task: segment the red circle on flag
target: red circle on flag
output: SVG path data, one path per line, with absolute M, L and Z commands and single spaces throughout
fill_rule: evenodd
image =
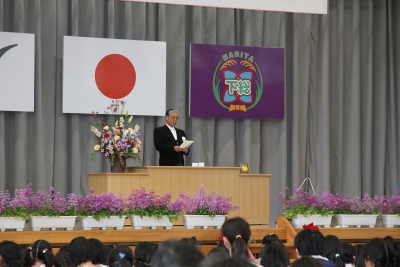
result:
M 124 56 L 119 54 L 110 54 L 101 59 L 96 68 L 95 73 L 95 79 L 97 86 L 101 93 L 107 97 L 114 99 L 119 99 L 124 97 L 128 95 L 133 89 L 135 85 L 136 81 L 136 72 L 134 67 L 130 60 Z

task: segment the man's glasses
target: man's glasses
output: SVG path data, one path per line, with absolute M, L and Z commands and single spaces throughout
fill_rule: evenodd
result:
M 174 120 L 179 120 L 179 117 L 171 116 L 173 117 L 169 117 Z

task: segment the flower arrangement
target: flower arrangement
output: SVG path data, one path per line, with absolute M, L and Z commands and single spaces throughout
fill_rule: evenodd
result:
M 287 189 L 285 194 L 280 193 L 279 198 L 281 204 L 283 204 L 285 214 L 288 219 L 294 218 L 298 215 L 302 215 L 306 217 L 311 215 L 318 214 L 324 216 L 339 214 L 388 214 L 389 212 L 392 214 L 400 214 L 400 196 L 382 197 L 376 196 L 372 198 L 366 193 L 362 198 L 358 196 L 352 198 L 348 197 L 344 197 L 339 194 L 335 194 L 325 191 L 321 197 L 315 194 L 310 194 L 304 191 L 300 188 L 296 188 L 293 195 L 290 195 L 290 191 Z
M 76 210 L 78 202 L 78 196 L 73 193 L 69 194 L 66 198 L 61 197 L 61 193 L 56 191 L 54 187 L 50 187 L 50 189 L 45 193 L 40 191 L 36 192 L 32 192 L 32 184 L 29 184 L 23 191 L 25 196 L 27 197 L 29 203 L 27 207 L 29 211 L 30 216 L 53 216 L 57 217 L 62 216 L 71 216 L 76 215 Z
M 56 192 L 54 187 L 50 188 L 46 194 L 40 191 L 36 192 L 33 192 L 31 182 L 23 189 L 16 189 L 14 193 L 13 199 L 8 191 L 0 192 L 0 215 L 4 217 L 15 217 L 27 220 L 31 216 L 55 216 L 53 217 L 75 215 L 75 211 L 77 204 L 77 196 L 73 193 L 68 195 L 66 198 L 61 197 L 60 192 Z
M 324 192 L 321 197 L 315 194 L 309 194 L 308 192 L 304 192 L 301 188 L 296 188 L 292 196 L 289 189 L 286 190 L 285 194 L 279 193 L 279 200 L 282 205 L 283 204 L 285 210 L 285 214 L 288 219 L 291 219 L 297 217 L 297 215 L 302 215 L 306 217 L 311 215 L 318 214 L 324 216 L 328 216 L 336 214 L 332 207 L 336 196 L 329 192 Z
M 91 127 L 91 131 L 97 136 L 97 143 L 94 147 L 94 149 L 91 154 L 91 158 L 94 162 L 98 151 L 105 155 L 105 156 L 112 166 L 117 157 L 123 165 L 124 163 L 124 158 L 133 158 L 138 159 L 141 164 L 142 162 L 138 153 L 142 150 L 140 138 L 140 128 L 137 123 L 133 128 L 125 128 L 125 121 L 128 117 L 128 112 L 124 113 L 124 108 L 125 102 L 120 100 L 113 100 L 111 104 L 104 113 L 114 115 L 114 122 L 112 126 L 106 124 L 103 117 L 100 130 L 92 124 Z M 128 119 L 128 124 L 131 123 L 133 116 Z M 98 113 L 93 113 L 95 117 Z
M 372 198 L 367 194 L 364 195 L 363 198 L 357 196 L 353 198 L 347 197 L 343 197 L 337 194 L 335 197 L 334 205 L 333 203 L 332 208 L 336 214 L 378 214 L 380 207 L 380 197 L 376 196 Z
M 154 217 L 160 220 L 162 216 L 168 216 L 170 222 L 172 222 L 179 219 L 184 204 L 182 200 L 178 199 L 174 201 L 171 201 L 171 195 L 169 192 L 164 195 L 157 194 L 152 190 L 147 192 L 143 186 L 139 189 L 132 189 L 132 193 L 127 197 L 127 214 L 131 216 L 132 215 L 139 215 L 142 219 L 144 215 L 145 216 Z
M 78 202 L 77 209 L 77 215 L 84 217 L 92 216 L 96 220 L 98 221 L 102 218 L 110 218 L 110 216 L 118 216 L 121 218 L 125 215 L 126 201 L 121 195 L 117 196 L 112 192 L 96 195 L 94 190 L 92 187 L 89 194 L 85 197 L 79 197 L 77 201 Z
M 203 185 L 201 185 L 198 191 L 191 197 L 188 193 L 180 195 L 184 202 L 184 210 L 185 214 L 190 215 L 207 215 L 213 217 L 217 215 L 227 215 L 231 211 L 237 210 L 240 207 L 237 205 L 233 205 L 231 196 L 226 197 L 215 192 L 207 192 Z
M 27 199 L 24 194 L 24 190 L 16 189 L 14 194 L 14 198 L 12 198 L 10 192 L 8 191 L 0 192 L 0 216 L 3 217 L 11 217 L 20 218 L 25 220 L 29 218 L 28 203 Z
M 380 197 L 379 202 L 380 202 L 379 213 L 380 215 L 385 214 L 398 214 L 396 215 L 400 216 L 400 195 L 396 195 L 398 196 L 384 196 Z M 398 190 L 398 194 L 400 194 L 400 190 Z

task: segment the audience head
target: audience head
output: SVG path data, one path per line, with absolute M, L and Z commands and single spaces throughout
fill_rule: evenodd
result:
M 34 262 L 42 262 L 44 263 L 46 267 L 52 267 L 53 262 L 54 260 L 54 256 L 52 252 L 52 247 L 48 241 L 44 240 L 36 240 L 31 247 L 31 251 L 32 257 Z
M 72 267 L 76 267 L 86 262 L 91 262 L 94 256 L 94 253 L 92 248 L 89 242 L 85 237 L 81 236 L 81 237 L 74 238 L 70 243 L 68 247 L 68 261 Z
M 133 255 L 132 251 L 129 247 L 125 246 L 118 246 L 118 247 L 114 249 L 110 252 L 107 265 L 110 267 L 132 267 L 133 265 Z
M 394 245 L 396 242 L 394 238 L 390 236 L 385 236 L 383 239 L 387 245 L 389 243 L 392 245 Z
M 68 256 L 69 255 L 65 252 L 57 252 L 54 258 L 54 262 L 53 263 L 54 267 L 69 267 Z
M 207 256 L 203 262 L 201 263 L 201 267 L 204 267 L 217 265 L 218 262 L 221 262 L 225 260 L 230 259 L 230 257 L 228 249 L 226 247 L 219 246 L 210 250 Z
M 68 253 L 68 245 L 63 245 L 65 246 L 61 246 L 56 254 L 61 253 Z
M 103 252 L 104 247 L 101 241 L 95 238 L 91 238 L 87 240 L 89 241 L 89 242 L 92 247 L 94 254 L 94 258 L 93 256 L 92 263 L 94 264 L 98 264 L 100 263 Z
M 394 242 L 393 248 L 394 246 L 394 250 L 397 252 L 400 252 L 400 242 L 396 242 L 395 244 Z
M 262 248 L 262 253 L 260 264 L 265 267 L 286 267 L 290 265 L 289 256 L 288 252 L 285 246 L 285 245 L 280 242 L 274 242 L 269 245 Z
M 272 233 L 271 234 L 265 235 L 263 238 L 262 242 L 262 246 L 267 246 L 274 242 L 279 241 L 280 241 L 278 236 L 276 234 Z
M 136 246 L 133 256 L 134 262 L 135 267 L 144 267 L 149 265 L 151 260 L 153 257 L 155 252 L 154 249 L 154 245 L 153 243 L 145 242 L 139 242 Z
M 103 265 L 107 265 L 108 263 L 108 258 L 111 251 L 118 247 L 118 244 L 114 243 L 112 244 L 110 244 L 103 247 L 103 251 L 102 255 L 100 259 L 100 264 Z
M 1 263 L 0 261 L 1 266 L 11 266 L 15 267 L 21 265 L 22 267 L 21 256 L 21 251 L 19 245 L 12 241 L 4 240 L 6 241 L 1 242 L 0 245 L 0 255 Z
M 294 246 L 299 256 L 321 255 L 322 256 L 324 251 L 325 243 L 325 239 L 323 235 L 319 231 L 310 229 L 304 229 L 298 233 L 295 238 L 294 242 Z
M 342 258 L 342 245 L 338 237 L 333 235 L 329 235 L 325 236 L 325 243 L 323 256 L 324 256 L 334 263 L 336 267 L 340 267 L 344 266 L 344 264 Z
M 375 239 L 370 240 L 366 245 L 364 253 L 365 266 L 368 267 L 383 267 L 388 266 L 389 262 L 389 257 L 387 248 L 386 244 L 382 240 L 378 238 L 373 238 Z
M 236 258 L 238 257 L 230 257 L 222 259 L 216 257 L 212 260 L 207 260 L 207 259 L 202 263 L 201 267 L 255 267 L 255 265 L 246 259 L 242 257 Z
M 317 260 L 310 256 L 302 256 L 301 258 L 297 259 L 293 262 L 292 267 L 323 267 L 321 263 Z
M 223 242 L 230 252 L 231 256 L 248 258 L 249 257 L 247 245 L 250 242 L 251 232 L 249 224 L 243 218 L 239 217 L 235 217 L 227 220 L 223 224 L 221 229 L 223 237 Z
M 342 253 L 343 259 L 344 264 L 352 264 L 354 263 L 354 259 L 352 254 L 353 246 L 352 244 L 348 243 L 342 243 L 342 249 L 343 255 Z
M 198 267 L 205 257 L 199 249 L 197 245 L 192 244 L 178 241 L 174 240 L 165 240 L 158 249 L 153 258 L 150 264 L 153 267 L 172 267 L 170 266 L 179 267 Z
M 192 243 L 196 245 L 197 245 L 197 241 L 196 237 L 192 236 L 194 237 L 188 238 L 183 238 L 179 241 L 182 242 L 187 242 Z

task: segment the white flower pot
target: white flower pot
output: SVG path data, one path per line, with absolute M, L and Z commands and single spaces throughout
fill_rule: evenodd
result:
M 24 228 L 25 224 L 25 220 L 20 218 L 10 217 L 0 217 L 0 231 L 5 231 L 5 229 L 16 229 L 16 231 L 22 231 Z
M 325 228 L 329 228 L 331 224 L 332 218 L 333 217 L 332 215 L 326 216 L 315 214 L 316 215 L 311 215 L 306 217 L 302 215 L 298 215 L 294 218 L 292 218 L 292 224 L 294 228 L 301 228 L 304 226 L 303 225 L 312 223 L 317 226 L 321 226 Z
M 90 230 L 93 228 L 99 228 L 102 230 L 104 230 L 108 228 L 113 228 L 117 230 L 121 230 L 123 228 L 125 220 L 126 217 L 124 216 L 120 218 L 119 216 L 110 216 L 110 218 L 102 218 L 98 221 L 91 216 L 87 216 L 89 217 L 81 217 L 80 219 L 83 230 Z
M 395 214 L 383 214 L 385 215 L 381 215 L 384 226 L 388 228 L 392 228 L 396 225 L 400 225 L 400 216 L 399 216 Z
M 345 227 L 354 226 L 358 228 L 362 226 L 367 226 L 374 229 L 378 215 L 372 214 L 338 214 L 334 216 L 337 218 L 338 224 L 341 227 Z
M 162 227 L 165 229 L 172 229 L 173 223 L 169 221 L 169 220 L 168 216 L 164 216 L 160 219 L 154 218 L 156 217 L 143 216 L 143 218 L 142 218 L 138 215 L 134 215 L 130 217 L 131 221 L 132 228 L 138 230 L 142 229 L 142 227 L 147 227 L 150 229 L 156 229 L 156 227 Z
M 203 229 L 207 229 L 208 227 L 221 228 L 223 223 L 224 223 L 226 216 L 227 215 L 216 215 L 215 217 L 211 217 L 207 215 L 183 215 L 183 219 L 184 227 L 187 229 L 192 229 L 196 226 L 198 226 L 202 228 Z
M 47 216 L 31 216 L 29 219 L 30 225 L 33 231 L 39 231 L 44 228 L 48 228 L 52 230 L 56 230 L 57 228 L 61 228 L 69 230 L 73 230 L 77 216 L 61 216 L 57 217 Z

